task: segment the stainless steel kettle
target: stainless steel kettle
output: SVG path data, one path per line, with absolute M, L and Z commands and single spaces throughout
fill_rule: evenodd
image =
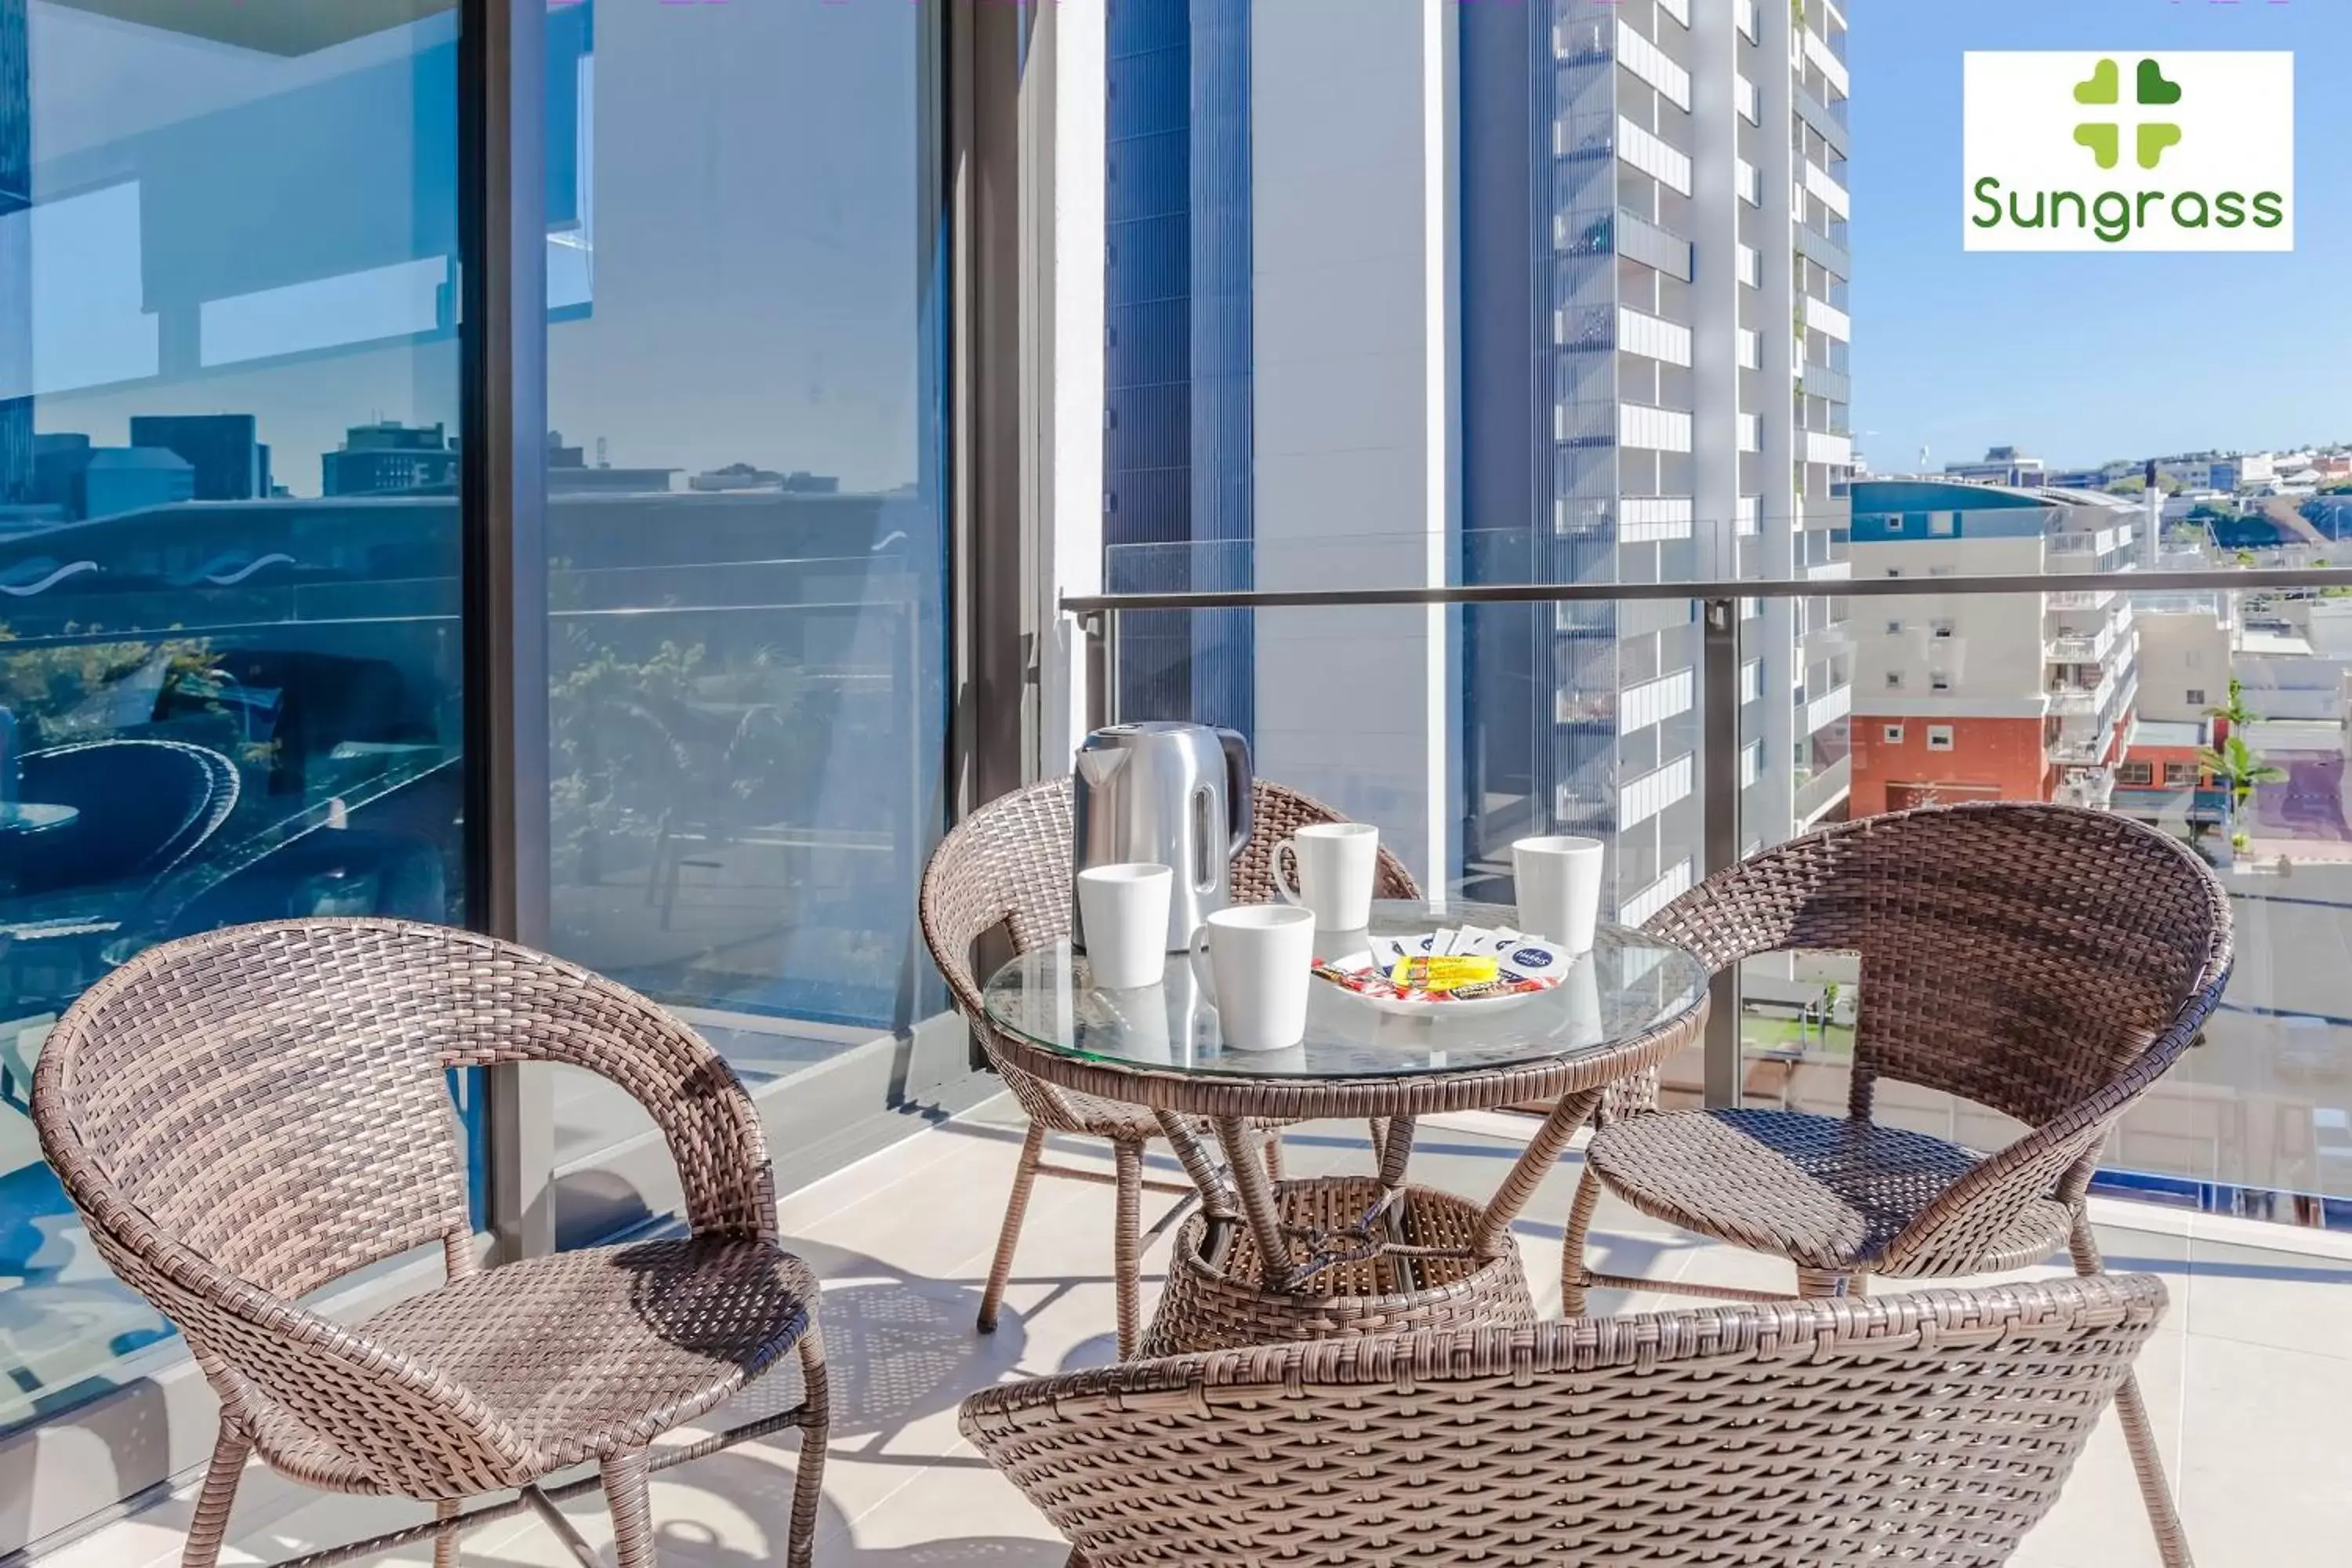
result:
M 1090 867 L 1128 862 L 1160 863 L 1174 870 L 1167 951 L 1185 950 L 1204 917 L 1231 902 L 1231 863 L 1252 831 L 1252 765 L 1247 742 L 1239 732 L 1181 722 L 1152 721 L 1114 725 L 1090 733 L 1076 752 L 1074 782 L 1074 873 Z M 1072 890 L 1072 945 L 1085 948 L 1074 881 Z

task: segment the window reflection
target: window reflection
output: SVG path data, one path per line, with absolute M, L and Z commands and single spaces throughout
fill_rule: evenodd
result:
M 161 1319 L 114 1284 L 41 1163 L 26 1112 L 31 1068 L 50 1024 L 92 982 L 148 944 L 227 923 L 315 914 L 451 919 L 460 899 L 457 455 L 441 434 L 458 419 L 454 321 L 456 21 L 450 6 L 141 6 L 0 0 L 0 1430 L 64 1407 L 125 1377 L 130 1358 L 169 1334 Z
M 556 12 L 588 42 L 563 79 L 574 95 L 576 134 L 550 130 L 577 169 L 577 200 L 551 223 L 548 386 L 552 945 L 677 1008 L 757 1084 L 780 1079 L 910 1025 L 942 1005 L 915 933 L 915 888 L 940 820 L 945 730 L 940 236 L 934 12 L 916 6 L 732 5 L 682 7 L 581 4 Z M 595 1083 L 567 1074 L 557 1105 L 559 1172 L 644 1130 L 630 1107 Z M 568 1186 L 559 1223 L 567 1237 L 612 1229 L 643 1212 Z

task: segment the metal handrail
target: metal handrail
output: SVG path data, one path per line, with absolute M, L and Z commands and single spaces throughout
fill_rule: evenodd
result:
M 1644 600 L 1696 602 L 1699 606 L 1699 745 L 1694 753 L 1702 816 L 1701 875 L 1735 864 L 1741 854 L 1743 600 L 1859 599 L 2008 593 L 2066 595 L 2049 604 L 2088 606 L 2109 595 L 2223 590 L 2255 593 L 2352 585 L 2352 569 L 2233 569 L 1960 577 L 1737 580 L 1691 582 L 1466 584 L 1368 589 L 1235 590 L 1064 595 L 1059 604 L 1084 628 L 1089 725 L 1112 721 L 1118 657 L 1115 619 L 1125 611 L 1587 603 Z M 1709 1105 L 1732 1106 L 1741 1099 L 1740 966 L 1732 965 L 1714 978 L 1703 1050 L 1705 1098 Z M 1553 812 L 1562 831 L 1582 831 L 1577 799 L 1563 792 Z M 2118 692 L 2111 674 L 2102 685 L 2110 705 L 2127 708 L 2137 678 Z M 2097 735 L 2061 738 L 2095 742 L 2103 757 L 2110 739 L 2103 722 Z M 1851 692 L 1850 685 L 1822 695 L 1823 702 Z M 2098 712 L 2098 693 L 2082 693 Z
M 1773 599 L 2038 593 L 2163 592 L 2227 589 L 2252 592 L 2336 586 L 2352 588 L 2352 568 L 2255 568 L 2105 574 L 2044 574 L 1972 576 L 1839 579 L 1833 585 L 1811 579 L 1710 580 L 1702 582 L 1452 584 L 1363 589 L 1250 589 L 1064 595 L 1062 611 L 1078 616 L 1108 611 L 1508 604 L 1651 600 Z

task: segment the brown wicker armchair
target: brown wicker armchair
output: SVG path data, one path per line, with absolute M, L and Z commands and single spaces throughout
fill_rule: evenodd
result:
M 234 928 L 150 949 L 93 987 L 51 1033 L 35 1075 L 34 1113 L 44 1152 L 110 1266 L 178 1324 L 223 1406 L 216 1450 L 192 1522 L 184 1563 L 207 1568 L 216 1560 L 242 1469 L 252 1453 L 291 1479 L 329 1490 L 434 1501 L 437 1521 L 304 1560 L 322 1562 L 431 1536 L 438 1565 L 455 1564 L 459 1530 L 530 1508 L 585 1552 L 551 1500 L 602 1484 L 612 1509 L 623 1568 L 655 1563 L 646 1479 L 652 1470 L 758 1434 L 796 1426 L 803 1435 L 788 1560 L 806 1564 L 816 1519 L 828 1406 L 814 1275 L 778 1243 L 772 1175 L 759 1115 L 728 1066 L 706 1044 L 643 998 L 572 965 L 475 934 L 390 921 L 320 920 Z M 568 1252 L 485 1269 L 477 1261 L 445 1069 L 520 1061 L 564 1062 L 613 1079 L 660 1125 L 681 1174 L 691 1237 Z M 304 1308 L 299 1299 L 350 1271 L 437 1241 L 449 1283 L 350 1326 Z M 652 1447 L 664 1432 L 712 1410 L 797 1348 L 806 1402 L 691 1447 Z M 548 1492 L 541 1478 L 587 1462 L 600 1476 Z M 517 1497 L 466 1510 L 465 1500 L 511 1489 Z
M 1030 1121 L 977 1321 L 982 1332 L 993 1331 L 1034 1179 L 1039 1173 L 1087 1181 L 1106 1180 L 1095 1172 L 1043 1163 L 1045 1138 L 1053 1132 L 1105 1139 L 1113 1144 L 1118 1200 L 1114 1242 L 1118 1347 L 1121 1359 L 1134 1355 L 1139 1340 L 1140 1199 L 1145 1189 L 1190 1196 L 1192 1187 L 1142 1179 L 1143 1151 L 1162 1131 L 1153 1112 L 1049 1086 L 1005 1061 L 987 1024 L 971 950 L 983 935 L 1003 927 L 1017 952 L 1065 938 L 1070 926 L 1073 833 L 1070 780 L 1064 776 L 1024 788 L 982 806 L 947 835 L 931 858 L 921 887 L 921 923 L 927 944 L 956 1002 Z M 1264 902 L 1273 895 L 1272 859 L 1276 846 L 1302 826 L 1344 820 L 1336 811 L 1286 788 L 1260 780 L 1254 784 L 1252 836 L 1232 865 L 1232 887 L 1236 902 Z M 1399 899 L 1419 897 L 1405 867 L 1383 847 L 1375 897 Z M 1278 1169 L 1278 1144 L 1269 1138 L 1265 1156 Z M 1150 1232 L 1157 1236 L 1181 1206 Z
M 1310 1568 L 1482 1563 L 1549 1568 L 1809 1568 L 1885 1560 L 1968 1568 L 2001 1564 L 2054 1502 L 2089 1434 L 2165 1307 L 2161 1283 L 2138 1274 L 2037 1285 L 1276 1345 L 1122 1365 L 990 1389 L 964 1401 L 962 1431 L 1069 1539 L 1087 1568 L 1275 1563 Z
M 1779 1110 L 1717 1110 L 1623 1117 L 1593 1136 L 1568 1225 L 1563 1262 L 1564 1310 L 1575 1316 L 1593 1284 L 1764 1300 L 1758 1293 L 1594 1274 L 1584 1266 L 1585 1237 L 1604 1188 L 1642 1212 L 1733 1245 L 1791 1259 L 1801 1296 L 1858 1294 L 1869 1275 L 1947 1278 L 2028 1266 L 2067 1246 L 2084 1275 L 2102 1267 L 2084 1203 L 2103 1142 L 2116 1119 L 2176 1061 L 2219 1001 L 2231 967 L 2231 921 L 2225 891 L 2197 858 L 2163 833 L 2111 815 L 2053 805 L 1981 803 L 1866 817 L 1782 844 L 1711 878 L 1662 911 L 1646 929 L 1684 942 L 1717 971 L 1755 955 L 1809 948 L 1858 952 L 1861 983 L 1848 1114 L 1841 1119 Z M 1882 1077 L 1949 1094 L 2018 1120 L 2030 1131 L 1993 1155 L 1872 1121 L 1874 1086 Z M 2136 1384 L 2126 1377 L 2117 1405 L 2167 1563 L 2189 1561 Z

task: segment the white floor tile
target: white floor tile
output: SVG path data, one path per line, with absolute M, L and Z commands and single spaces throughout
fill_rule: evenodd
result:
M 1019 1113 L 1002 1101 L 885 1150 L 781 1202 L 783 1229 L 828 1283 L 822 1310 L 836 1401 L 817 1557 L 828 1568 L 942 1568 L 954 1564 L 1058 1567 L 1067 1553 L 1045 1521 L 960 1438 L 955 1414 L 963 1394 L 993 1383 L 1100 1364 L 1115 1353 L 1109 1187 L 1045 1179 L 1038 1184 L 995 1335 L 975 1333 L 974 1319 L 1021 1141 Z M 2201 1564 L 2332 1563 L 2352 1531 L 2352 1449 L 2340 1437 L 2352 1402 L 2352 1268 L 2330 1256 L 2294 1256 L 2200 1236 L 2193 1226 L 2102 1226 L 2112 1266 L 2158 1271 L 2172 1293 L 2174 1310 L 2145 1355 L 2139 1373 Z M 743 1568 L 781 1561 L 796 1471 L 793 1440 L 784 1436 L 666 1471 L 654 1489 L 665 1568 Z M 2016 1559 L 2022 1568 L 2136 1568 L 2157 1562 L 2125 1447 L 2111 1418 L 2095 1436 L 2058 1506 Z M 1790 1289 L 1788 1264 L 1706 1242 L 1604 1199 L 1589 1249 L 1594 1267 L 1636 1278 Z M 417 1518 L 407 1505 L 257 1490 L 256 1506 L 240 1514 L 230 1563 L 266 1561 Z M 1413 1180 L 1474 1196 L 1493 1193 L 1517 1153 L 1507 1122 L 1441 1121 L 1421 1129 Z M 188 1503 L 181 1498 L 46 1559 L 42 1568 L 157 1568 L 176 1559 Z M 1558 1310 L 1561 1234 L 1579 1173 L 1573 1154 L 1544 1182 L 1513 1228 L 1540 1310 Z M 570 1561 L 552 1533 L 529 1517 L 478 1528 L 465 1542 L 468 1568 L 561 1568 Z M 1288 1174 L 1370 1169 L 1363 1125 L 1329 1121 L 1292 1129 L 1284 1141 Z M 1593 1311 L 1665 1310 L 1703 1303 L 1658 1292 L 1595 1291 Z M 1108 1145 L 1056 1139 L 1053 1161 L 1108 1171 Z M 610 1528 L 593 1494 L 566 1507 L 587 1540 L 608 1543 Z M 1144 1256 L 1146 1321 L 1159 1293 L 1170 1243 L 1164 1238 Z M 797 1397 L 793 1376 L 784 1373 L 751 1397 L 774 1405 Z M 430 1563 L 429 1546 L 378 1560 L 407 1568 Z M 1162 1149 L 1151 1173 L 1181 1175 Z

